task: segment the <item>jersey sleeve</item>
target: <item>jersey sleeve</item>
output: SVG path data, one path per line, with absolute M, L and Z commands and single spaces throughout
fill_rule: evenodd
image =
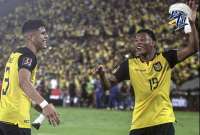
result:
M 126 60 L 123 62 L 113 70 L 113 73 L 116 78 L 118 81 L 119 82 L 123 81 L 124 80 L 130 80 L 129 72 L 128 61 L 129 60 Z
M 172 69 L 178 62 L 177 54 L 177 50 L 169 50 L 164 52 L 163 53 L 164 58 L 165 57 L 169 64 Z
M 37 61 L 35 57 L 31 55 L 24 55 L 24 54 L 20 56 L 18 62 L 18 70 L 22 68 L 24 68 L 30 71 L 30 72 L 36 67 L 37 63 Z

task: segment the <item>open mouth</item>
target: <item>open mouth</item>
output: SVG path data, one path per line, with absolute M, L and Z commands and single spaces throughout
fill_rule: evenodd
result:
M 47 43 L 47 40 L 43 40 L 43 43 Z
M 144 48 L 140 46 L 138 46 L 137 45 L 136 50 L 142 50 Z

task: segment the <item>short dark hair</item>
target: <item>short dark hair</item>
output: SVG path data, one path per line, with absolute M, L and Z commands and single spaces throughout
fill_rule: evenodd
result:
M 148 29 L 142 29 L 137 32 L 138 33 L 147 33 L 152 39 L 152 40 L 156 41 L 156 37 L 153 31 Z
M 41 20 L 29 20 L 27 21 L 23 24 L 22 31 L 23 34 L 27 32 L 29 32 L 35 30 L 36 30 L 41 27 L 45 27 L 45 25 L 43 21 Z

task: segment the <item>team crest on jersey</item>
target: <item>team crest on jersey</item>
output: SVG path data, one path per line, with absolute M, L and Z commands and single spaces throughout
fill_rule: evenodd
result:
M 32 63 L 32 58 L 26 57 L 23 59 L 22 65 L 29 66 L 30 67 Z
M 160 70 L 161 72 L 162 66 L 160 62 L 159 62 L 157 62 L 153 64 L 154 70 L 159 72 Z

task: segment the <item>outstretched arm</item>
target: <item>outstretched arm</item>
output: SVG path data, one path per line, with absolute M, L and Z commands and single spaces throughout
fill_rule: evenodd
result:
M 188 3 L 188 4 L 192 10 L 192 15 L 190 19 L 189 17 L 191 28 L 191 32 L 189 34 L 189 41 L 187 46 L 182 49 L 178 51 L 177 52 L 177 58 L 179 62 L 182 61 L 198 51 L 199 47 L 199 39 L 197 30 L 195 25 L 196 17 L 197 8 L 196 7 L 195 0 L 189 0 Z
M 99 65 L 97 68 L 96 66 L 95 73 L 99 74 L 100 78 L 104 91 L 110 90 L 111 86 L 112 88 L 110 81 L 109 82 L 108 78 L 105 73 L 105 69 L 103 65 Z M 115 81 L 117 84 L 117 78 L 116 80 L 115 76 L 111 77 L 114 79 L 111 81 Z
M 102 84 L 104 90 L 107 91 L 105 90 L 110 90 L 113 85 L 115 85 L 120 82 L 124 80 L 128 80 L 130 79 L 129 75 L 128 60 L 126 60 L 124 61 L 112 71 L 112 75 L 111 73 L 108 81 L 108 78 L 105 73 L 105 69 L 103 65 L 99 65 L 95 70 L 95 73 L 99 74 Z M 109 82 L 112 81 L 112 84 Z

